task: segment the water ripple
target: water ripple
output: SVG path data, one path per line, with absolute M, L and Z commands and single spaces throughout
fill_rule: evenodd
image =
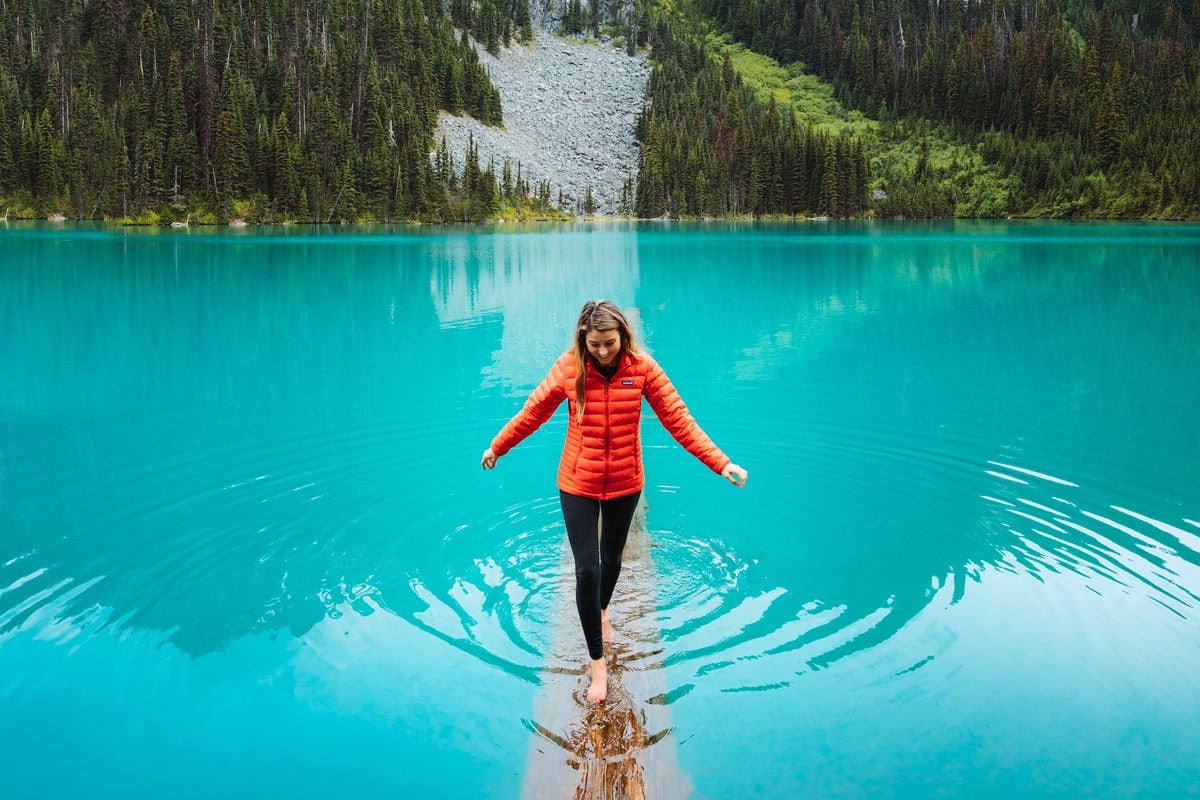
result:
M 0 638 L 23 629 L 73 647 L 102 628 L 152 628 L 192 654 L 210 652 L 249 632 L 285 630 L 298 637 L 322 618 L 389 612 L 490 666 L 533 683 L 546 674 L 575 674 L 580 658 L 549 641 L 556 622 L 574 613 L 569 601 L 570 570 L 556 497 L 534 497 L 467 522 L 454 513 L 454 488 L 414 503 L 412 492 L 394 492 L 396 482 L 455 487 L 463 465 L 440 445 L 454 432 L 449 422 L 316 431 L 185 450 L 126 471 L 102 489 L 123 498 L 54 539 L 12 554 L 0 569 Z M 650 517 L 657 570 L 656 605 L 622 609 L 625 615 L 650 620 L 660 635 L 629 643 L 627 661 L 684 670 L 683 687 L 708 686 L 724 693 L 783 690 L 805 674 L 886 644 L 920 616 L 950 609 L 990 566 L 1043 581 L 1065 571 L 1088 579 L 1091 592 L 1139 592 L 1181 618 L 1192 619 L 1200 599 L 1200 527 L 1194 519 L 1167 521 L 1126 504 L 1096 505 L 1085 484 L 1032 466 L 995 459 L 976 464 L 958 455 L 962 448 L 933 438 L 917 448 L 882 435 L 843 436 L 835 428 L 792 426 L 772 463 L 756 465 L 766 479 L 799 480 L 788 455 L 793 444 L 827 469 L 812 477 L 803 502 L 835 509 L 835 529 L 806 530 L 785 505 L 756 509 L 743 526 L 804 538 L 787 552 L 773 550 L 744 529 L 728 537 L 708 525 Z M 893 678 L 914 673 L 938 658 L 952 643 L 941 642 L 888 670 Z M 922 538 L 927 519 L 961 521 L 939 528 L 958 532 L 959 540 Z M 680 688 L 662 693 L 657 702 L 669 703 L 693 691 Z
M 300 430 L 206 443 L 123 465 L 117 451 L 111 468 L 87 485 L 67 486 L 59 537 L 42 537 L 36 515 L 47 510 L 16 508 L 11 518 L 33 520 L 13 533 L 0 574 L 0 635 L 65 621 L 82 631 L 114 626 L 166 631 L 174 643 L 194 655 L 221 648 L 237 637 L 256 631 L 286 629 L 299 636 L 323 617 L 335 618 L 349 610 L 366 615 L 376 606 L 394 609 L 419 623 L 419 608 L 434 621 L 423 626 L 527 670 L 541 651 L 520 626 L 535 604 L 547 568 L 525 544 L 539 531 L 522 528 L 505 551 L 507 560 L 478 555 L 496 547 L 466 551 L 453 497 L 462 470 L 461 455 L 442 446 L 456 429 L 449 419 L 433 424 L 417 418 L 400 425 Z M 455 609 L 469 635 L 441 632 L 440 607 Z M 541 500 L 532 508 L 509 509 L 509 519 L 543 515 L 547 504 Z M 429 487 L 422 498 L 412 483 Z
M 843 462 L 880 458 L 893 468 L 860 476 L 856 490 L 860 499 L 884 494 L 885 475 L 900 474 L 913 486 L 941 486 L 939 497 L 921 497 L 927 516 L 952 514 L 964 520 L 959 527 L 940 521 L 943 538 L 922 540 L 916 527 L 924 517 L 913 516 L 911 530 L 898 515 L 895 521 L 900 542 L 894 551 L 875 533 L 861 538 L 869 549 L 857 550 L 846 565 L 855 572 L 834 581 L 802 561 L 785 563 L 784 554 L 766 546 L 766 558 L 752 548 L 753 538 L 738 534 L 750 556 L 700 524 L 705 536 L 688 536 L 667 528 L 654 531 L 660 568 L 658 621 L 666 644 L 661 662 L 683 671 L 682 686 L 708 685 L 721 692 L 764 691 L 786 687 L 808 671 L 825 669 L 847 657 L 884 647 L 920 617 L 925 652 L 900 649 L 885 658 L 891 680 L 922 670 L 953 646 L 954 637 L 930 635 L 939 617 L 963 600 L 970 583 L 985 580 L 989 569 L 1016 573 L 1045 584 L 1062 572 L 1084 577 L 1092 594 L 1138 593 L 1179 617 L 1194 620 L 1200 601 L 1200 537 L 1195 520 L 1168 521 L 1124 505 L 1092 506 L 1097 495 L 1085 478 L 1073 479 L 1031 466 L 996 460 L 972 464 L 940 454 L 849 442 L 836 444 L 831 439 L 822 446 L 840 448 Z M 851 528 L 844 531 L 820 531 L 805 539 L 809 560 L 825 559 L 824 570 L 836 567 L 844 552 L 822 537 L 861 537 Z M 759 510 L 747 524 L 786 530 L 784 511 Z M 875 573 L 870 562 L 881 557 L 891 560 L 889 572 Z M 846 517 L 852 525 L 870 525 L 869 514 Z M 1086 598 L 1058 595 L 1058 602 L 1088 603 Z M 945 553 L 942 570 L 921 566 L 937 564 L 937 551 Z M 957 528 L 959 538 L 944 538 Z
M 996 493 L 981 498 L 1001 511 L 1001 525 L 1016 538 L 1011 550 L 1016 562 L 1032 577 L 1063 571 L 1094 580 L 1089 584 L 1092 591 L 1102 594 L 1111 590 L 1141 593 L 1181 617 L 1192 618 L 1200 601 L 1200 537 L 1174 524 L 1119 505 L 1096 510 L 1086 507 L 1086 499 L 1078 483 L 1015 465 L 991 462 L 997 469 L 988 472 L 1006 483 L 996 486 Z

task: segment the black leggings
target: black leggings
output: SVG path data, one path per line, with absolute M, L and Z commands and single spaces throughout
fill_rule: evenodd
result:
M 603 647 L 600 612 L 608 607 L 620 572 L 624 547 L 641 492 L 607 500 L 600 500 L 573 495 L 560 490 L 561 505 L 575 564 L 577 608 L 591 660 L 603 658 Z

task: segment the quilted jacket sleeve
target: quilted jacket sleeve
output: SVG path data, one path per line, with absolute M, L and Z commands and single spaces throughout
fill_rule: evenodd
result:
M 702 430 L 691 415 L 679 394 L 665 373 L 657 363 L 652 361 L 648 370 L 644 390 L 644 395 L 660 421 L 673 438 L 690 453 L 715 472 L 719 474 L 731 461 Z
M 566 377 L 563 368 L 563 359 L 559 358 L 537 388 L 532 392 L 522 408 L 501 430 L 492 441 L 491 448 L 497 457 L 504 455 L 548 420 L 567 396 Z

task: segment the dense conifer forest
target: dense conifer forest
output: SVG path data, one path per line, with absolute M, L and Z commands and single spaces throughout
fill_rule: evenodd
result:
M 657 64 L 648 85 L 650 101 L 638 125 L 642 151 L 635 210 L 638 217 L 676 216 L 791 215 L 857 216 L 865 210 L 868 174 L 861 143 L 851 136 L 820 133 L 799 121 L 793 110 L 781 110 L 771 97 L 765 104 L 740 79 L 728 57 L 717 63 L 691 25 L 668 14 L 655 14 L 651 56 Z
M 944 215 L 1200 218 L 1200 0 L 676 0 L 571 0 L 561 4 L 560 34 L 614 40 L 631 52 L 648 52 L 654 67 L 637 133 L 642 148 L 640 172 L 629 181 L 625 210 L 638 216 L 809 215 Z M 440 108 L 500 125 L 502 105 L 467 36 L 493 52 L 533 36 L 527 0 L 0 0 L 0 201 L 20 215 L 139 221 L 311 221 L 484 219 L 504 212 L 554 216 L 554 187 L 530 184 L 512 164 L 481 164 L 477 154 L 439 151 L 433 133 Z M 713 46 L 715 30 L 793 70 L 816 73 L 832 87 L 837 103 L 871 121 L 871 133 L 819 124 L 803 107 L 750 84 L 729 53 Z M 988 180 L 964 183 L 938 150 L 951 147 L 982 167 Z
M 841 102 L 889 124 L 913 127 L 915 119 L 941 122 L 954 138 L 971 146 L 1012 181 L 1012 193 L 994 213 L 1065 216 L 1197 218 L 1200 208 L 1200 0 L 753 0 L 697 0 L 698 6 L 739 41 L 784 63 L 798 61 L 832 83 Z M 946 192 L 924 192 L 920 171 L 896 190 L 880 210 L 924 216 L 953 213 L 955 199 Z
M 192 209 L 211 221 L 228 219 L 321 221 L 373 219 L 444 218 L 454 213 L 448 180 L 431 164 L 432 134 L 439 107 L 498 124 L 502 116 L 500 100 L 465 37 L 458 36 L 438 0 L 68 0 L 0 0 L 0 197 L 33 214 L 58 213 L 80 218 L 179 219 Z M 500 28 L 500 39 L 513 35 L 511 28 Z

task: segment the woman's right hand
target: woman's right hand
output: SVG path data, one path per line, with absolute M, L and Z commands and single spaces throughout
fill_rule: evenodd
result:
M 739 488 L 744 488 L 748 475 L 747 471 L 738 465 L 733 463 L 726 466 L 722 472 L 722 476 Z
M 482 468 L 486 470 L 495 468 L 497 461 L 497 457 L 490 446 L 484 452 L 482 457 L 481 464 Z

